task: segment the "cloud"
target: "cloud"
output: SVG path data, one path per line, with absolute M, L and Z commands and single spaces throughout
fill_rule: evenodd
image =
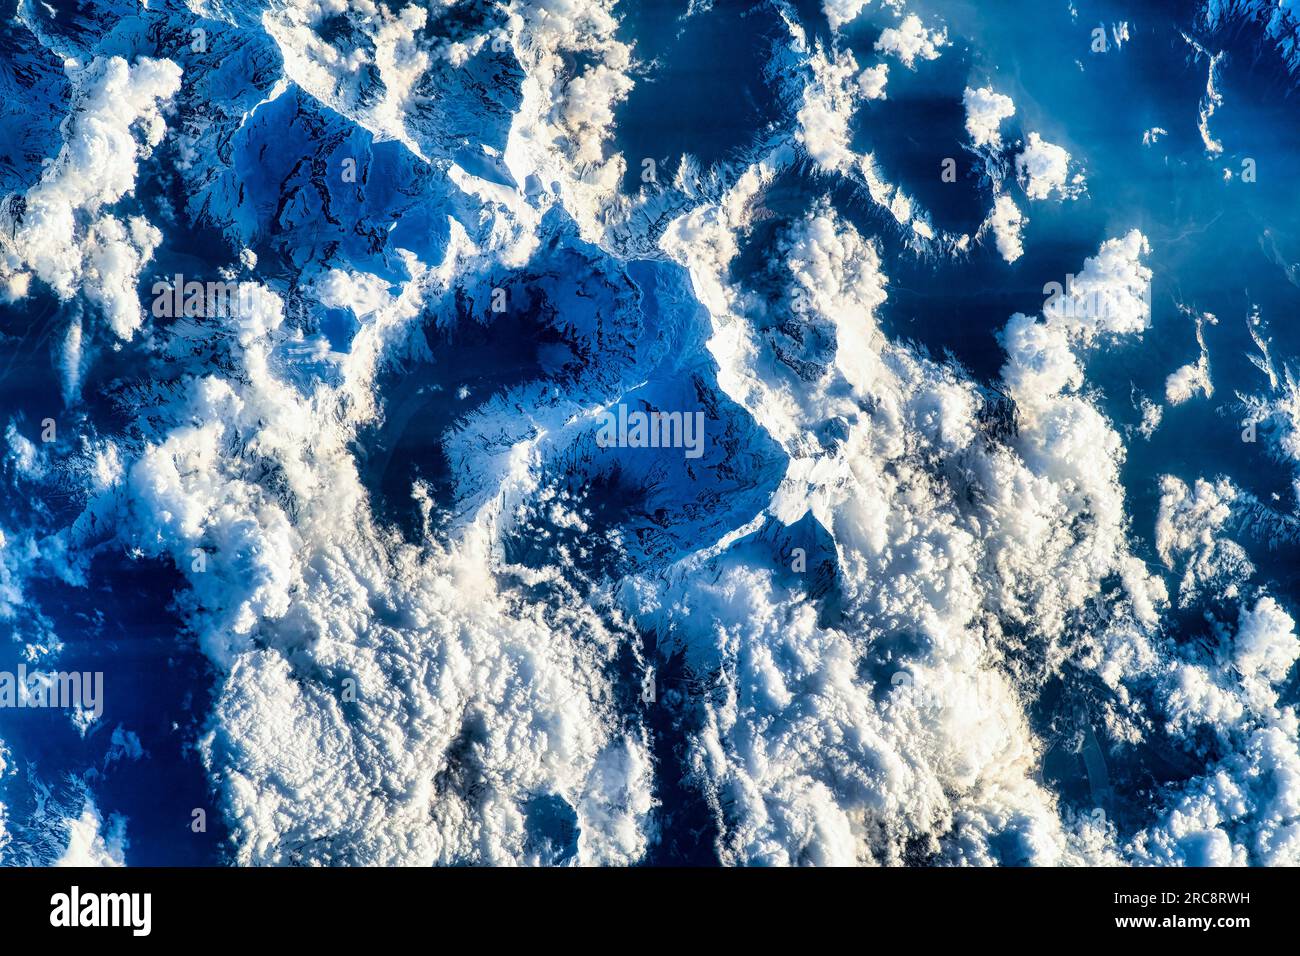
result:
M 868 100 L 886 99 L 886 87 L 888 76 L 888 64 L 881 63 L 875 66 L 864 69 L 858 78 L 858 84 L 863 96 Z
M 944 27 L 933 30 L 927 29 L 916 14 L 907 14 L 898 27 L 890 27 L 883 30 L 875 45 L 876 50 L 894 55 L 909 69 L 914 69 L 916 59 L 931 60 L 939 58 L 941 48 L 947 44 L 947 33 Z
M 1243 749 L 1183 786 L 1175 803 L 1155 825 L 1135 835 L 1131 851 L 1135 859 L 1148 865 L 1233 866 L 1249 865 L 1294 866 L 1300 857 L 1300 827 L 1294 795 L 1300 764 L 1294 744 L 1295 723 L 1293 710 L 1288 725 L 1264 728 L 1251 733 L 1244 741 Z
M 20 432 L 14 423 L 10 422 L 6 429 L 5 435 L 8 451 L 5 457 L 19 474 L 29 479 L 41 478 L 46 472 L 48 467 L 47 456 L 29 439 Z
M 1074 199 L 1084 190 L 1084 180 L 1081 173 L 1070 176 L 1071 155 L 1064 148 L 1047 142 L 1036 132 L 1030 132 L 1024 149 L 1016 158 L 1015 163 L 1017 174 L 1029 198 L 1041 200 L 1055 197 L 1059 199 Z
M 1273 690 L 1285 680 L 1296 660 L 1300 658 L 1300 642 L 1295 633 L 1295 622 L 1272 597 L 1266 595 L 1260 598 L 1253 609 L 1241 608 L 1236 636 L 1231 655 L 1234 664 L 1248 687 L 1257 682 L 1261 687 Z M 1274 690 L 1270 703 L 1277 701 Z
M 823 0 L 823 10 L 832 29 L 838 29 L 842 26 L 856 19 L 871 0 Z
M 823 172 L 842 174 L 865 187 L 872 201 L 888 212 L 900 226 L 907 227 L 907 240 L 911 248 L 924 254 L 936 249 L 959 253 L 969 248 L 970 236 L 937 231 L 928 212 L 901 188 L 885 179 L 872 153 L 860 154 L 853 152 L 851 123 L 860 101 L 884 95 L 884 86 L 876 86 L 877 76 L 883 85 L 888 74 L 885 63 L 856 76 L 857 64 L 849 50 L 833 50 L 829 55 L 819 42 L 808 54 L 805 33 L 797 24 L 786 21 L 792 35 L 792 49 L 806 70 L 792 71 L 788 83 L 798 104 L 795 139 Z
M 1142 332 L 1149 322 L 1150 271 L 1140 260 L 1148 248 L 1145 237 L 1135 229 L 1124 237 L 1106 241 L 1096 257 L 1089 258 L 1068 289 L 1046 302 L 1043 322 L 1018 314 L 1012 318 L 1001 335 L 1009 358 L 1002 374 L 1024 412 L 1034 415 L 1043 405 L 1051 405 L 1061 393 L 1077 389 L 1083 383 L 1083 373 L 1076 347 L 1089 348 L 1102 336 Z
M 796 137 L 819 167 L 827 171 L 846 170 L 853 161 L 854 155 L 850 149 L 850 126 L 860 88 L 852 82 L 858 66 L 850 51 L 834 51 L 829 57 L 819 45 L 807 60 L 813 77 L 804 87 L 802 105 L 796 115 L 798 126 Z
M 1019 435 L 1004 441 L 986 442 L 976 414 L 989 400 L 957 373 L 887 342 L 874 319 L 888 287 L 871 244 L 824 206 L 794 224 L 774 248 L 770 269 L 787 275 L 800 335 L 776 330 L 743 287 L 730 286 L 728 262 L 738 251 L 724 217 L 690 216 L 714 224 L 708 254 L 669 227 L 664 247 L 688 265 L 714 318 L 720 383 L 784 449 L 790 462 L 765 516 L 740 540 L 684 560 L 665 574 L 625 584 L 624 595 L 639 626 L 673 638 L 663 655 L 682 652 L 689 674 L 717 690 L 699 703 L 685 772 L 705 792 L 720 830 L 717 850 L 726 863 L 897 863 L 918 840 L 931 861 L 1060 863 L 1117 859 L 1113 839 L 1058 814 L 1053 798 L 1033 779 L 1039 745 L 1026 723 L 1020 690 L 1002 672 L 979 663 L 985 648 L 1013 656 L 1017 640 L 980 609 L 1033 630 L 1051 645 L 1062 636 L 1069 614 L 1100 593 L 1108 574 L 1123 579 L 1116 606 L 1149 627 L 1165 602 L 1162 586 L 1129 554 L 1119 468 L 1123 444 L 1098 411 L 1080 394 L 1079 354 L 1109 335 L 1140 333 L 1149 319 L 1144 239 L 1139 232 L 1108 242 L 1086 263 L 1068 301 L 1053 304 L 1042 320 L 1008 323 L 1005 382 L 1021 411 Z M 832 540 L 841 624 L 826 621 L 806 582 L 775 570 L 777 544 L 805 521 L 814 521 Z M 938 476 L 947 472 L 968 475 L 961 491 Z M 1090 300 L 1109 304 L 1093 315 Z
M 606 154 L 606 145 L 613 136 L 614 110 L 632 91 L 633 48 L 619 39 L 615 0 L 540 0 L 518 5 L 507 27 L 511 45 L 527 75 L 522 91 L 524 99 L 512 125 L 506 160 L 519 183 L 532 173 L 542 184 L 561 181 L 564 204 L 588 235 L 598 234 L 600 210 L 617 194 L 626 165 L 621 153 Z M 579 70 L 571 66 L 578 56 L 586 64 Z
M 74 88 L 74 107 L 63 129 L 64 145 L 44 171 L 39 182 L 21 196 L 7 196 L 0 208 L 0 275 L 11 297 L 27 293 L 29 274 L 50 285 L 61 299 L 70 299 L 79 289 L 102 310 L 117 337 L 129 339 L 140 326 L 144 315 L 133 290 L 140 271 L 161 240 L 161 233 L 138 215 L 123 222 L 104 210 L 134 190 L 140 158 L 148 157 L 165 135 L 162 107 L 180 87 L 181 69 L 170 61 L 140 58 L 133 67 L 120 57 L 97 58 L 85 69 L 68 68 Z
M 990 87 L 975 89 L 966 87 L 963 97 L 966 113 L 965 127 L 975 146 L 999 149 L 1002 143 L 999 127 L 1002 121 L 1014 115 L 1016 106 L 1010 97 L 996 92 Z
M 1174 476 L 1166 475 L 1160 479 L 1161 496 L 1155 531 L 1155 542 L 1158 554 L 1171 570 L 1181 562 L 1184 570 L 1179 588 L 1180 604 L 1186 607 L 1207 590 L 1230 598 L 1238 595 L 1241 586 L 1255 571 L 1243 547 L 1222 534 L 1233 517 L 1233 507 L 1238 495 L 1236 488 L 1226 478 L 1210 483 L 1198 478 L 1191 487 Z
M 111 816 L 107 831 L 101 816 L 93 801 L 87 798 L 81 817 L 67 820 L 68 842 L 65 850 L 54 865 L 61 867 L 120 867 L 125 865 L 125 853 L 130 845 L 125 835 L 126 819 L 118 815 Z
M 1166 399 L 1172 406 L 1182 404 L 1198 393 L 1208 398 L 1212 396 L 1214 390 L 1210 375 L 1209 357 L 1204 335 L 1204 323 L 1216 324 L 1217 320 L 1213 313 L 1196 314 L 1196 336 L 1201 355 L 1196 363 L 1182 366 L 1166 378 Z
M 1251 607 L 1240 605 L 1235 631 L 1222 624 L 1210 661 L 1182 661 L 1164 678 L 1161 694 L 1170 732 L 1189 750 L 1208 761 L 1204 772 L 1171 787 L 1157 822 L 1136 834 L 1127 851 L 1136 862 L 1159 865 L 1295 865 L 1300 858 L 1300 803 L 1295 794 L 1300 777 L 1300 752 L 1296 745 L 1298 726 L 1296 707 L 1279 703 L 1279 688 L 1300 654 L 1293 618 L 1266 594 Z M 1204 726 L 1210 728 L 1218 745 L 1209 748 L 1197 731 Z
M 727 864 L 1293 862 L 1298 855 L 1296 712 L 1280 696 L 1298 653 L 1291 611 L 1256 586 L 1227 535 L 1249 501 L 1227 481 L 1164 479 L 1155 529 L 1134 529 L 1120 478 L 1126 447 L 1085 373 L 1094 350 L 1131 347 L 1150 325 L 1149 246 L 1137 230 L 1105 241 L 1039 315 L 1011 315 L 998 338 L 1006 360 L 990 381 L 887 335 L 880 319 L 890 291 L 883 237 L 863 231 L 828 197 L 795 212 L 769 210 L 767 190 L 809 159 L 868 191 L 909 243 L 946 244 L 920 206 L 850 147 L 853 110 L 885 89 L 886 65 L 860 72 L 850 53 L 793 41 L 788 122 L 753 160 L 678 175 L 695 188 L 652 225 L 622 221 L 617 255 L 598 243 L 624 166 L 611 149 L 614 117 L 635 68 L 610 2 L 543 2 L 515 6 L 502 31 L 524 70 L 504 160 L 525 190 L 490 181 L 451 162 L 421 183 L 421 203 L 446 213 L 449 240 L 441 263 L 394 250 L 403 279 L 316 260 L 294 287 L 251 284 L 233 313 L 205 325 L 201 356 L 184 329 L 157 329 L 142 346 L 167 375 L 131 386 L 124 434 L 87 439 L 72 475 L 88 502 L 66 537 L 68 576 L 102 551 L 169 560 L 185 580 L 174 605 L 216 670 L 215 701 L 198 748 L 219 792 L 237 862 L 248 864 L 628 864 L 645 860 L 665 822 L 656 802 L 667 787 L 697 792 L 716 829 L 715 853 Z M 426 41 L 426 11 L 297 2 L 268 10 L 292 78 L 366 128 L 428 150 L 421 91 L 434 71 L 467 69 L 491 44 L 481 23 L 453 43 Z M 526 273 L 539 323 L 554 319 L 572 361 L 481 399 L 475 387 L 446 388 L 456 414 L 434 441 L 450 477 L 412 481 L 413 520 L 397 526 L 374 482 L 375 455 L 409 409 L 383 386 L 393 378 L 433 391 L 456 354 L 424 382 L 435 339 L 479 307 L 506 269 Z M 590 508 L 581 493 L 603 476 L 578 437 L 593 411 L 631 388 L 656 401 L 665 375 L 715 404 L 735 494 L 699 477 L 650 476 L 683 519 L 646 545 Z M 1155 790 L 1137 833 L 1095 821 L 1041 775 L 1047 747 L 1035 711 L 1044 687 L 1079 668 L 1087 674 L 1072 730 L 1108 745 L 1169 747 L 1197 771 Z M 99 308 L 118 311 L 159 237 L 147 222 L 92 214 L 74 237 Z M 1222 601 L 1191 641 L 1173 631 L 1164 576 L 1134 553 L 1134 537 L 1154 530 L 1156 550 L 1181 587 Z M 69 822 L 68 860 L 124 861 L 125 825 L 88 805 Z M 0 538 L 0 616 L 24 607 L 23 584 L 48 542 L 26 529 Z M 1031 135 L 1020 165 L 1031 199 L 1073 194 L 1069 155 Z M 910 17 L 880 39 L 907 66 L 938 55 L 946 36 Z M 973 143 L 996 149 L 1011 100 L 968 89 L 967 120 Z M 1021 257 L 1024 214 L 1000 189 L 985 227 L 1008 262 Z M 1249 408 L 1283 446 L 1295 432 L 1283 380 L 1266 358 L 1271 392 Z M 654 745 L 638 693 L 652 670 L 675 743 L 671 754 Z M 341 312 L 352 335 L 322 352 L 305 335 Z M 8 467 L 37 475 L 40 451 L 10 436 Z M 324 17 L 346 15 L 352 41 L 321 48 Z M 597 576 L 586 562 L 606 544 L 628 567 Z M 123 730 L 108 745 L 117 758 L 143 757 L 143 744 Z M 522 537 L 548 560 L 513 564 Z M 81 365 L 66 350 L 65 387 Z M 829 4 L 846 19 L 863 4 Z
M 415 276 L 397 292 L 374 276 L 331 274 L 320 286 L 324 302 L 354 311 L 360 325 L 338 384 L 316 383 L 307 396 L 279 376 L 269 358 L 282 335 L 279 299 L 265 289 L 229 321 L 239 347 L 230 354 L 229 373 L 201 373 L 151 409 L 148 445 L 86 510 L 110 524 L 123 547 L 171 559 L 189 583 L 176 604 L 220 673 L 210 731 L 199 749 L 222 782 L 222 801 L 241 864 L 283 864 L 296 862 L 397 864 L 545 862 L 561 859 L 588 864 L 627 864 L 642 858 L 651 837 L 651 768 L 645 731 L 626 724 L 614 708 L 610 668 L 630 636 L 614 621 L 585 604 L 560 577 L 524 584 L 491 560 L 492 514 L 470 523 L 454 542 L 410 545 L 374 519 L 349 443 L 380 411 L 373 399 L 382 354 L 403 348 L 414 318 L 447 290 L 440 272 L 409 263 Z M 573 841 L 539 824 L 533 802 L 544 799 L 574 816 Z M 535 598 L 538 589 L 559 589 L 549 601 Z
M 1166 401 L 1171 405 L 1180 405 L 1199 393 L 1209 398 L 1214 392 L 1208 373 L 1208 368 L 1200 363 L 1181 366 L 1166 378 Z
M 1009 263 L 1014 262 L 1022 256 L 1024 251 L 1022 236 L 1023 227 L 1029 220 L 1020 210 L 1008 193 L 997 196 L 992 210 L 983 227 L 993 232 L 999 254 Z

